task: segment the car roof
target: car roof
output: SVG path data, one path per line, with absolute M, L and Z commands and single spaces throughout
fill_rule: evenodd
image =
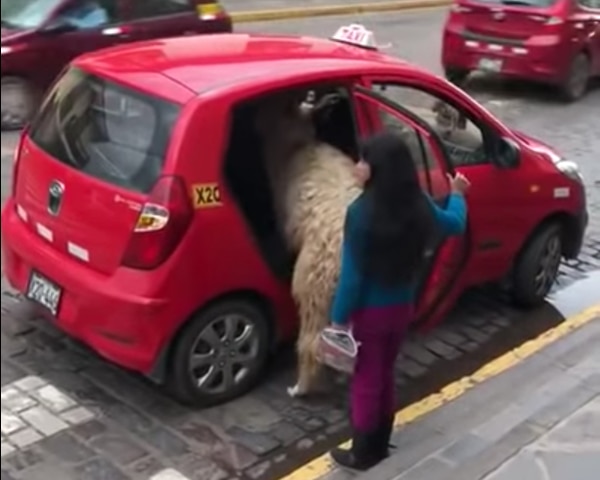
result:
M 325 39 L 299 36 L 282 36 L 233 33 L 182 37 L 148 41 L 95 52 L 80 57 L 74 64 L 86 70 L 183 103 L 200 94 L 225 85 L 236 86 L 293 78 L 305 78 L 322 74 L 326 72 L 350 75 L 364 73 L 365 69 L 376 69 L 386 65 L 393 68 L 403 67 L 409 70 L 422 70 L 417 67 L 379 52 Z M 158 73 L 179 85 L 179 91 L 174 84 L 171 92 L 164 92 L 164 84 L 156 79 Z M 187 93 L 181 92 L 181 87 L 185 87 Z

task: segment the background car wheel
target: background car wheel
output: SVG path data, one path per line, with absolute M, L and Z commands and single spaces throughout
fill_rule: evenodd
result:
M 464 86 L 469 75 L 469 71 L 460 69 L 450 68 L 445 69 L 445 76 L 447 80 L 456 85 L 461 87 Z
M 217 304 L 197 314 L 184 329 L 176 341 L 171 359 L 167 387 L 171 394 L 183 403 L 204 407 L 220 404 L 242 395 L 256 384 L 264 370 L 270 351 L 270 338 L 269 320 L 263 311 L 254 303 L 242 300 L 229 300 Z
M 1 82 L 1 126 L 2 130 L 16 130 L 21 128 L 30 120 L 38 105 L 39 99 L 39 95 L 36 89 L 28 82 L 24 79 L 17 77 L 2 77 Z
M 569 102 L 573 102 L 578 100 L 584 96 L 587 91 L 591 77 L 591 65 L 587 54 L 581 53 L 575 57 L 571 66 L 568 78 L 562 88 L 562 95 L 564 99 Z
M 513 272 L 512 290 L 513 298 L 518 305 L 529 308 L 541 305 L 556 281 L 562 257 L 562 233 L 559 225 L 551 225 L 537 232 L 528 243 L 519 256 Z

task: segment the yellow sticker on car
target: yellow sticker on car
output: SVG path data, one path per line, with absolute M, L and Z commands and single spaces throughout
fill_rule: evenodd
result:
M 222 205 L 220 187 L 217 183 L 207 183 L 205 184 L 199 184 L 193 185 L 193 189 L 192 193 L 195 207 L 196 209 L 220 206 Z

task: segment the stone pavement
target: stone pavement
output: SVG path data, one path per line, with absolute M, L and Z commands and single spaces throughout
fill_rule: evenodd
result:
M 600 317 L 590 323 L 526 360 L 521 365 L 477 387 L 459 399 L 396 433 L 392 441 L 398 448 L 396 453 L 386 461 L 363 476 L 353 477 L 346 473 L 336 472 L 326 479 L 387 480 L 596 480 L 600 467 Z

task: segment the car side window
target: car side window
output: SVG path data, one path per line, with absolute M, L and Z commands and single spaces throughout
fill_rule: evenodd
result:
M 130 8 L 130 14 L 133 19 L 141 19 L 158 17 L 184 13 L 189 13 L 194 11 L 192 4 L 189 0 L 132 0 Z
M 600 0 L 579 0 L 578 3 L 582 6 L 587 8 L 596 9 L 600 9 Z
M 484 135 L 481 129 L 462 112 L 442 99 L 422 90 L 409 86 L 387 83 L 373 83 L 372 90 L 379 95 L 402 108 L 409 111 L 428 124 L 431 129 L 438 135 L 445 149 L 447 155 L 454 167 L 484 164 L 489 162 L 485 149 Z
M 432 195 L 434 199 L 442 201 L 448 192 L 448 184 L 446 176 L 446 172 L 440 160 L 440 152 L 431 143 L 431 138 L 424 137 L 418 130 L 409 123 L 397 112 L 390 108 L 371 99 L 366 102 L 365 106 L 372 109 L 380 119 L 383 127 L 396 133 L 403 138 L 411 153 L 412 158 L 418 173 L 421 187 Z
M 78 0 L 65 8 L 59 15 L 60 19 L 78 30 L 92 29 L 97 28 L 117 22 L 119 18 L 118 11 L 118 0 Z

